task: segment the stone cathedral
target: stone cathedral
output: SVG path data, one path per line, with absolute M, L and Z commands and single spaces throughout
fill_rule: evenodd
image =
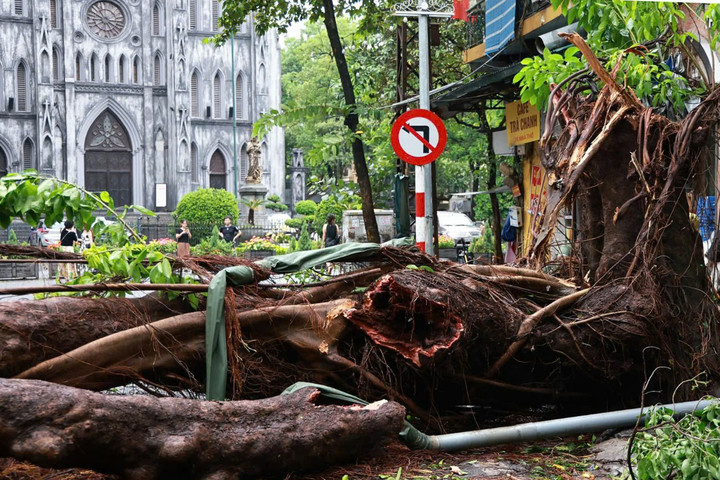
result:
M 224 188 L 232 192 L 244 186 L 248 170 L 247 144 L 251 141 L 252 123 L 263 113 L 280 106 L 280 53 L 277 33 L 255 34 L 251 17 L 241 26 L 233 41 L 219 48 L 202 41 L 217 33 L 221 6 L 219 0 L 1 0 L 0 15 L 0 174 L 33 168 L 42 173 L 75 182 L 92 191 L 108 190 L 117 205 L 140 204 L 154 210 L 173 209 L 185 192 L 204 187 Z M 285 196 L 284 133 L 278 127 L 261 140 L 261 183 L 269 192 Z

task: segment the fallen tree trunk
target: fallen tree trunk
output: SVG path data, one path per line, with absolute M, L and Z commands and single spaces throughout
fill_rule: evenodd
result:
M 325 405 L 317 404 L 319 392 L 308 387 L 292 394 L 258 401 L 210 402 L 172 398 L 103 395 L 40 381 L 0 379 L 0 456 L 11 456 L 49 467 L 85 467 L 102 472 L 119 474 L 128 479 L 178 478 L 223 480 L 227 479 L 284 476 L 288 472 L 303 471 L 323 467 L 329 464 L 350 461 L 392 440 L 403 427 L 405 410 L 396 403 L 380 402 L 365 407 Z
M 0 302 L 0 377 L 10 377 L 47 359 L 52 358 L 110 334 L 161 319 L 191 311 L 191 305 L 181 300 L 168 301 L 152 294 L 144 297 L 131 299 L 115 298 L 111 299 L 60 297 L 39 300 L 22 300 L 11 302 Z

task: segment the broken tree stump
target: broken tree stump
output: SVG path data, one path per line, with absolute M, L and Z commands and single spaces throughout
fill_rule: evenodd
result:
M 295 393 L 256 401 L 213 402 L 186 399 L 105 395 L 40 381 L 0 379 L 0 456 L 10 456 L 48 467 L 83 467 L 102 472 L 119 474 L 128 479 L 182 478 L 187 479 L 220 479 L 282 476 L 287 473 L 323 467 L 329 464 L 350 461 L 393 439 L 403 427 L 405 409 L 397 403 L 382 401 L 364 407 L 354 406 L 318 405 L 319 391 L 308 387 Z

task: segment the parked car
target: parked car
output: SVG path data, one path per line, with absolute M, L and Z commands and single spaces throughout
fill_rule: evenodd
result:
M 438 233 L 444 235 L 451 237 L 456 244 L 462 241 L 469 244 L 473 239 L 481 236 L 482 232 L 467 215 L 459 212 L 442 211 L 438 211 Z

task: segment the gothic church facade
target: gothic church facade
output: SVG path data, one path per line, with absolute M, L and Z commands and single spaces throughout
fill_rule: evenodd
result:
M 234 40 L 218 48 L 203 41 L 218 32 L 220 0 L 3 0 L 0 13 L 0 174 L 32 168 L 43 174 L 73 181 L 92 191 L 107 190 L 115 199 L 116 205 L 139 204 L 151 209 L 173 209 L 183 194 L 201 187 L 224 188 L 232 192 L 244 185 L 248 167 L 246 145 L 250 140 L 253 121 L 261 114 L 280 105 L 280 54 L 277 33 L 256 34 L 250 17 L 239 30 Z M 262 182 L 272 194 L 285 195 L 284 131 L 276 128 L 261 142 Z

